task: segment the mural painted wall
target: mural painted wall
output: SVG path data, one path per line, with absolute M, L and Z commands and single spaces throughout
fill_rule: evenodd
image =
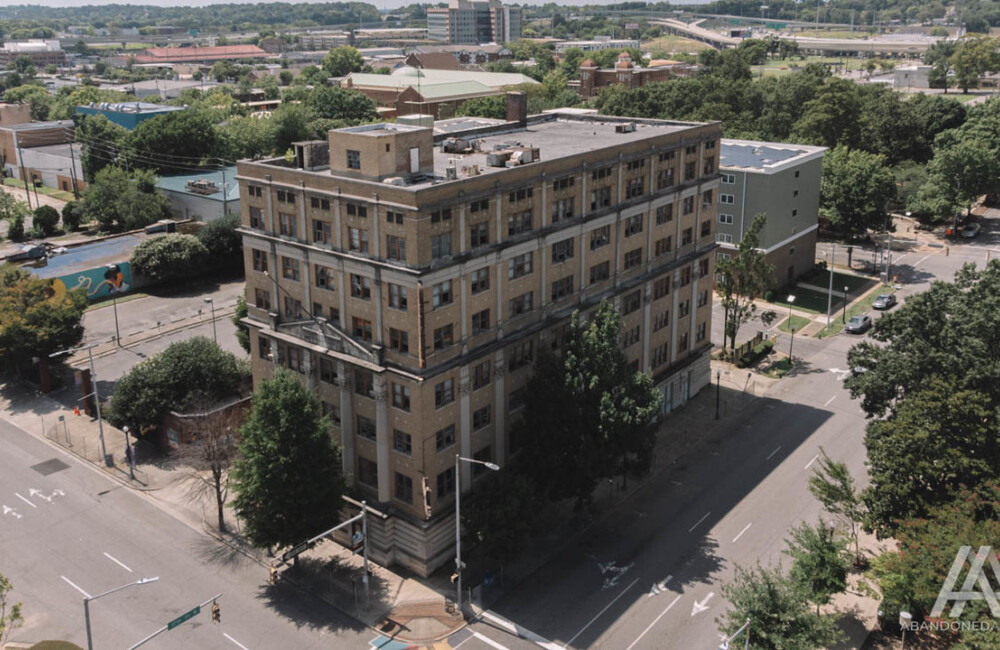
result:
M 133 285 L 131 268 L 129 262 L 122 262 L 117 264 L 99 267 L 62 276 L 52 279 L 52 287 L 57 294 L 68 290 L 83 289 L 86 293 L 88 300 L 92 301 L 112 296 L 112 293 L 123 294 L 131 290 Z

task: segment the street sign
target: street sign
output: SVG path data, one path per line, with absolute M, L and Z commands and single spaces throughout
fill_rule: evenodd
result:
M 171 621 L 167 625 L 167 630 L 171 630 L 182 624 L 200 613 L 201 606 L 197 606 Z
M 308 542 L 303 542 L 281 555 L 281 560 L 284 562 L 300 554 L 309 548 Z

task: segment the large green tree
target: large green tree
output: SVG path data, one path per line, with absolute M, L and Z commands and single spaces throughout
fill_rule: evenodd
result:
M 736 337 L 740 327 L 751 320 L 756 312 L 755 299 L 762 297 L 768 288 L 774 266 L 768 263 L 760 246 L 760 234 L 766 224 L 766 214 L 757 214 L 738 245 L 737 252 L 718 262 L 716 269 L 720 299 L 725 314 L 724 319 L 725 336 L 731 348 L 735 349 Z
M 280 368 L 272 378 L 262 381 L 254 395 L 252 412 L 240 430 L 239 446 L 241 454 L 232 471 L 233 488 L 236 493 L 234 504 L 237 514 L 244 523 L 244 532 L 255 545 L 268 547 L 298 544 L 338 523 L 343 486 L 339 449 L 332 440 L 329 420 L 323 415 L 319 398 L 289 371 Z
M 134 271 L 138 274 L 157 282 L 165 282 L 179 280 L 191 277 L 202 271 L 209 260 L 209 250 L 196 236 L 176 233 L 171 233 L 145 239 L 133 250 L 130 260 Z
M 997 190 L 1000 173 L 1000 160 L 988 141 L 976 138 L 966 138 L 944 144 L 939 137 L 939 146 L 935 147 L 934 157 L 927 166 L 928 178 L 918 191 L 915 204 L 921 212 L 928 213 L 942 221 L 949 221 L 964 209 L 969 210 L 977 197 Z
M 340 120 L 346 125 L 367 121 L 372 121 L 378 118 L 375 102 L 359 91 L 338 87 L 322 86 L 313 90 L 308 96 L 305 102 L 305 106 L 310 109 L 315 117 Z
M 152 168 L 163 174 L 175 173 L 197 166 L 206 159 L 217 157 L 222 150 L 222 143 L 214 121 L 209 113 L 195 108 L 167 113 L 141 122 L 129 135 L 126 154 L 132 167 Z
M 109 165 L 113 165 L 121 161 L 123 144 L 128 140 L 128 130 L 110 121 L 103 115 L 82 116 L 79 125 L 74 133 L 74 138 L 81 146 L 81 162 L 84 178 L 88 184 L 94 183 L 97 173 Z
M 87 220 L 98 222 L 103 230 L 116 232 L 141 228 L 160 219 L 168 218 L 170 214 L 169 202 L 163 195 L 156 192 L 155 183 L 156 178 L 151 171 L 138 170 L 130 176 L 121 168 L 114 166 L 108 166 L 98 171 L 93 183 L 83 193 L 83 213 Z
M 829 514 L 834 515 L 848 528 L 850 539 L 854 546 L 855 563 L 861 563 L 859 541 L 860 527 L 865 514 L 859 491 L 855 486 L 855 481 L 844 462 L 833 461 L 821 447 L 821 456 L 817 465 L 808 481 L 809 490 Z
M 350 46 L 339 46 L 331 49 L 322 62 L 322 66 L 329 76 L 336 77 L 343 77 L 353 72 L 360 72 L 364 66 L 364 58 L 358 50 Z
M 884 156 L 839 146 L 825 155 L 821 185 L 821 201 L 820 214 L 850 240 L 861 237 L 869 230 L 881 230 L 886 224 L 888 205 L 895 196 L 895 180 Z
M 848 563 L 845 559 L 845 552 L 846 541 L 838 539 L 833 528 L 821 520 L 813 526 L 805 522 L 791 529 L 790 536 L 786 541 L 788 548 L 783 552 L 792 558 L 793 562 L 790 573 L 790 577 L 807 599 L 815 605 L 818 614 L 822 605 L 828 604 L 832 596 L 845 590 L 847 586 L 847 573 Z
M 979 85 L 981 77 L 990 72 L 994 72 L 1000 69 L 1000 56 L 998 56 L 998 42 L 995 38 L 982 34 L 968 34 L 957 41 L 955 50 L 949 59 L 955 74 L 956 85 L 962 88 L 964 93 L 968 93 L 970 88 Z
M 526 474 L 504 467 L 498 472 L 489 472 L 475 482 L 469 495 L 462 497 L 463 544 L 467 544 L 470 549 L 478 547 L 487 558 L 502 563 L 515 558 L 520 550 L 525 547 L 538 529 L 540 522 L 539 513 L 543 505 L 535 485 Z

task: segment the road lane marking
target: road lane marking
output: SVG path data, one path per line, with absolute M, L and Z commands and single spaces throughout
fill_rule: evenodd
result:
M 753 522 L 749 523 L 741 530 L 739 534 L 734 537 L 732 541 L 734 543 L 751 527 L 752 523 Z
M 582 628 L 561 647 L 566 648 L 610 608 L 616 602 L 640 580 L 637 577 L 633 582 L 628 585 L 623 591 L 610 602 Z
M 809 462 L 809 463 L 805 465 L 804 470 L 808 470 L 813 463 L 818 459 L 818 454 L 812 458 Z
M 689 529 L 689 533 L 693 532 L 704 520 L 708 518 L 711 513 L 711 511 L 709 511 L 701 518 Z
M 481 616 L 506 629 L 517 636 L 518 633 L 517 626 L 506 620 L 492 614 L 488 611 L 483 611 Z
M 89 594 L 70 580 L 64 576 L 60 576 L 63 580 L 71 586 L 82 594 L 88 599 L 92 598 Z
M 30 501 L 29 500 L 18 493 L 15 493 L 16 496 L 29 505 L 33 508 L 37 509 L 37 506 Z
M 467 642 L 474 637 L 471 633 L 462 640 L 462 641 L 451 650 L 456 650 L 459 648 Z
M 680 600 L 681 596 L 679 594 L 653 621 L 625 650 L 632 650 L 632 649 L 673 606 Z
M 250 649 L 237 641 L 227 633 L 223 633 L 223 636 L 243 650 L 248 650 Z
M 700 602 L 697 601 L 693 604 L 691 616 L 693 617 L 696 615 L 709 609 L 708 602 L 714 597 L 714 592 L 709 592 L 709 594 Z
M 931 256 L 929 255 L 927 255 L 916 262 L 911 266 L 914 266 L 915 267 L 923 262 Z
M 770 460 L 780 449 L 781 447 L 780 445 L 774 449 L 767 457 L 766 460 Z
M 126 570 L 131 573 L 134 571 L 120 561 L 112 556 L 106 552 L 102 553 L 109 559 L 117 564 Z
M 474 630 L 471 635 L 498 650 L 508 650 L 508 648 L 501 644 L 494 641 L 488 637 Z
M 824 407 L 829 406 L 837 397 L 837 395 L 833 395 L 824 405 Z
M 672 575 L 668 575 L 666 578 L 658 583 L 654 583 L 651 588 L 651 590 L 647 597 L 652 597 L 659 594 L 666 590 L 666 586 L 670 581 L 672 579 Z

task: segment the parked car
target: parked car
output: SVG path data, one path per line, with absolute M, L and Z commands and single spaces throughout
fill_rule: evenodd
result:
M 872 305 L 873 308 L 877 310 L 889 310 L 897 304 L 897 299 L 894 294 L 890 293 L 891 294 L 880 294 L 875 300 Z
M 867 331 L 872 326 L 872 320 L 870 316 L 866 315 L 854 316 L 845 324 L 844 330 L 849 333 L 856 334 L 861 334 Z
M 975 238 L 980 232 L 981 228 L 980 224 L 976 223 L 967 224 L 961 232 L 961 236 L 968 239 Z

